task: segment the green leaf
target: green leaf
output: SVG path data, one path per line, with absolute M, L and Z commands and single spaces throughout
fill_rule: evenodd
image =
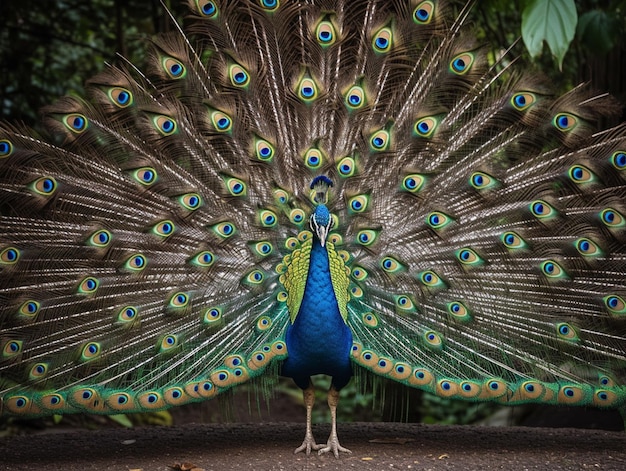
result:
M 581 44 L 593 53 L 605 55 L 614 47 L 619 34 L 619 29 L 620 23 L 615 13 L 610 13 L 600 10 L 593 10 L 582 14 L 578 22 L 577 35 Z
M 522 37 L 527 48 L 532 57 L 540 55 L 543 48 L 543 41 L 547 43 L 553 55 L 557 60 L 560 68 L 562 68 L 563 59 L 575 34 L 577 22 L 577 14 L 574 0 L 532 0 L 524 9 L 522 16 Z

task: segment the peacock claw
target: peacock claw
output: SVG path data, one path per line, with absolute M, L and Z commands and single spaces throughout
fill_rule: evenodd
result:
M 339 459 L 339 452 L 344 452 L 349 454 L 353 453 L 349 449 L 345 448 L 340 445 L 337 437 L 330 436 L 326 445 L 327 446 L 323 446 L 318 445 L 319 448 L 318 455 L 332 451 L 335 457 Z
M 311 450 L 320 450 L 320 454 L 325 445 L 321 444 L 316 444 L 316 443 L 312 434 L 307 432 L 303 441 L 302 445 L 295 449 L 294 454 L 296 454 L 300 452 L 305 451 L 307 455 L 310 455 Z

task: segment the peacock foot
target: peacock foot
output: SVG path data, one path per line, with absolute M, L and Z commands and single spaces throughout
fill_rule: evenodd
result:
M 294 454 L 304 451 L 310 456 L 311 450 L 321 450 L 325 446 L 322 444 L 316 444 L 313 435 L 308 430 L 304 439 L 302 445 L 295 449 Z
M 335 457 L 339 459 L 339 452 L 343 452 L 351 454 L 351 450 L 345 448 L 340 445 L 337 435 L 331 433 L 327 442 L 326 446 L 321 445 L 317 445 L 318 455 L 332 451 Z

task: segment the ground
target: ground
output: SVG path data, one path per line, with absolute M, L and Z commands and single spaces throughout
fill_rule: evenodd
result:
M 293 450 L 301 441 L 304 430 L 302 423 L 262 423 L 258 424 L 199 424 L 171 427 L 144 427 L 132 429 L 113 429 L 21 436 L 0 439 L 0 470 L 70 471 L 105 470 L 170 470 L 178 464 L 189 464 L 204 470 L 296 470 L 312 469 L 341 470 L 349 469 L 370 470 L 398 469 L 425 470 L 455 469 L 558 470 L 626 470 L 626 433 L 594 430 L 511 427 L 450 426 L 388 423 L 358 423 L 342 424 L 339 431 L 342 444 L 352 450 L 352 455 L 344 454 L 338 459 L 331 455 L 294 455 Z M 327 435 L 330 427 L 322 425 L 314 428 L 314 434 L 321 442 Z

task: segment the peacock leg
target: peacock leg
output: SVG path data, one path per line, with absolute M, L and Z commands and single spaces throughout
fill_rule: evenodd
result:
M 331 384 L 328 394 L 328 403 L 331 414 L 331 432 L 325 447 L 320 447 L 318 454 L 320 454 L 332 451 L 336 458 L 339 458 L 339 452 L 353 453 L 349 449 L 342 447 L 339 443 L 336 429 L 337 407 L 339 400 L 339 391 Z
M 306 454 L 309 455 L 312 449 L 315 450 L 319 450 L 325 446 L 323 445 L 318 445 L 315 441 L 312 432 L 312 426 L 311 421 L 312 411 L 315 401 L 315 388 L 310 380 L 307 388 L 303 390 L 303 397 L 306 408 L 306 433 L 302 445 L 295 449 L 294 454 L 306 450 Z

